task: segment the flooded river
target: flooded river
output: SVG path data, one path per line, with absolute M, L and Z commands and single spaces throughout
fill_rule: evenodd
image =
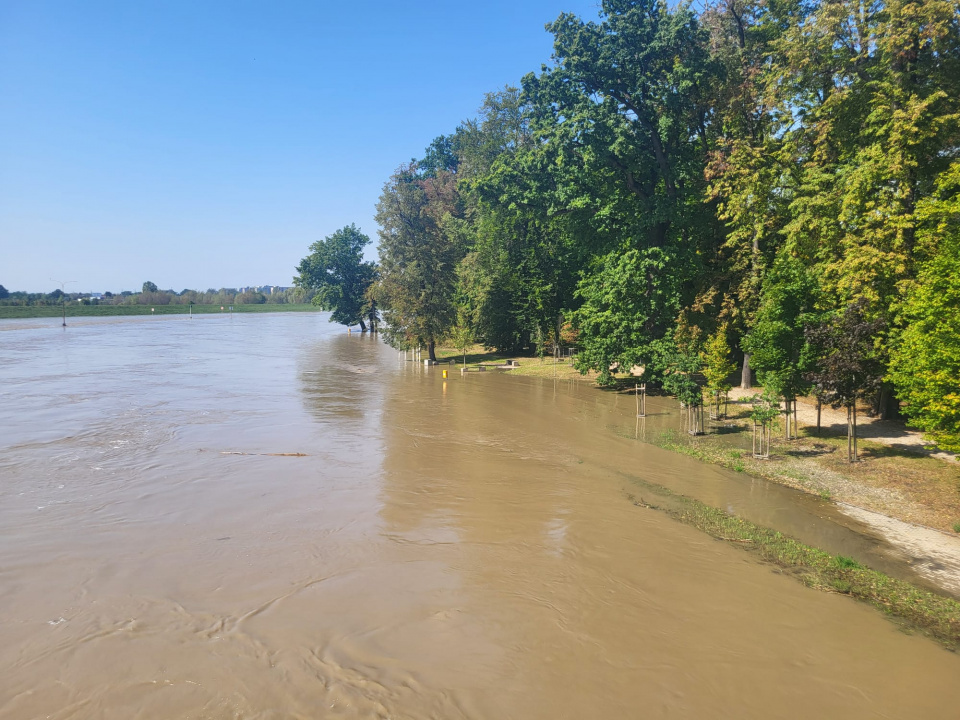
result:
M 582 384 L 458 372 L 415 366 L 370 337 L 346 334 L 317 313 L 77 320 L 63 332 L 54 320 L 0 321 L 0 719 L 312 718 L 956 718 L 960 712 L 960 658 L 924 638 L 905 634 L 879 613 L 844 596 L 814 592 L 741 551 L 629 501 L 638 479 L 660 483 L 903 575 L 909 574 L 874 540 L 831 513 L 827 504 L 647 445 L 635 437 L 678 419 L 667 403 L 649 402 L 646 428 L 637 428 L 633 403 Z

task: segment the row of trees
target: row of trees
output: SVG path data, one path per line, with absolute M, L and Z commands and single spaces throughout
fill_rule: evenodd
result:
M 380 265 L 365 270 L 362 301 L 383 310 L 386 337 L 393 345 L 433 345 L 446 335 L 469 333 L 483 344 L 510 352 L 529 351 L 556 340 L 569 322 L 579 333 L 578 367 L 598 372 L 601 384 L 615 382 L 616 368 L 644 367 L 644 381 L 661 383 L 689 403 L 703 395 L 693 380 L 705 369 L 714 397 L 722 396 L 724 362 L 751 364 L 764 385 L 790 404 L 807 392 L 852 412 L 858 398 L 869 397 L 881 414 L 899 405 L 942 446 L 960 450 L 960 5 L 954 0 L 719 0 L 699 11 L 655 0 L 604 0 L 597 21 L 564 14 L 547 27 L 554 35 L 553 63 L 523 78 L 522 86 L 488 94 L 478 116 L 435 140 L 420 159 L 401 166 L 386 183 L 378 207 Z M 313 276 L 301 265 L 300 285 L 313 288 Z
M 21 291 L 9 292 L 0 285 L 0 305 L 17 306 L 58 306 L 65 301 L 87 305 L 185 305 L 270 304 L 305 303 L 312 301 L 312 291 L 294 287 L 267 293 L 256 290 L 239 291 L 231 288 L 211 289 L 200 291 L 185 289 L 180 292 L 172 290 L 160 290 L 153 282 L 147 281 L 140 292 L 124 291 L 118 293 L 106 292 L 99 298 L 90 293 L 65 293 L 59 288 L 49 293 L 29 293 Z

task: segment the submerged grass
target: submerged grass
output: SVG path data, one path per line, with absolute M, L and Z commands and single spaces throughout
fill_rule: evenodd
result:
M 951 650 L 960 649 L 960 602 L 931 592 L 865 567 L 852 558 L 832 554 L 807 545 L 781 533 L 734 516 L 692 498 L 678 494 L 662 486 L 638 480 L 633 481 L 663 500 L 656 504 L 631 495 L 631 499 L 636 505 L 660 511 L 717 539 L 730 542 L 785 570 L 809 587 L 848 595 L 872 605 L 891 617 L 937 640 Z

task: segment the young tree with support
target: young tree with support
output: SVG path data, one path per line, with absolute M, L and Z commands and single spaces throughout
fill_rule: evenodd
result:
M 759 310 L 743 347 L 751 354 L 751 360 L 758 372 L 758 379 L 765 389 L 783 397 L 785 418 L 784 429 L 786 439 L 797 438 L 796 415 L 796 398 L 806 393 L 809 387 L 807 375 L 812 369 L 813 356 L 805 332 L 805 327 L 814 323 L 817 317 L 816 305 L 819 294 L 817 283 L 800 260 L 783 252 L 776 260 L 764 280 Z
M 725 419 L 727 410 L 728 394 L 732 386 L 728 377 L 736 370 L 736 365 L 731 357 L 731 350 L 727 341 L 728 326 L 724 323 L 708 339 L 704 350 L 701 354 L 701 359 L 703 363 L 703 373 L 707 381 L 706 389 L 711 401 L 710 418 L 714 420 Z
M 882 317 L 868 317 L 866 300 L 860 299 L 848 305 L 842 313 L 807 329 L 805 335 L 818 356 L 815 370 L 807 375 L 819 394 L 828 397 L 833 408 L 845 407 L 847 411 L 848 462 L 859 461 L 857 446 L 857 400 L 874 394 L 883 380 L 884 368 L 877 356 L 876 345 L 877 336 L 887 325 Z

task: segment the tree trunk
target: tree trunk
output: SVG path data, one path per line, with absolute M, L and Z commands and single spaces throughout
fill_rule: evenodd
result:
M 747 390 L 752 389 L 751 373 L 750 368 L 750 353 L 744 353 L 744 358 L 742 368 L 741 384 L 740 385 L 741 389 Z
M 359 323 L 361 330 L 362 334 L 363 333 L 367 332 L 367 328 L 362 318 L 359 319 Z
M 855 400 L 852 407 L 852 428 L 853 450 L 853 461 L 858 463 L 857 433 L 856 418 L 857 420 Z
M 818 395 L 817 400 L 817 435 L 820 436 L 821 430 L 821 416 L 822 404 L 822 400 Z
M 899 399 L 895 396 L 893 384 L 885 381 L 881 386 L 879 393 L 877 405 L 877 412 L 879 419 L 884 420 L 896 419 L 900 416 L 899 407 Z
M 428 341 L 428 356 L 430 361 L 435 362 L 437 360 L 435 352 L 435 340 L 431 337 Z
M 852 413 L 851 408 L 848 404 L 847 409 L 847 419 L 848 441 L 848 463 L 852 463 Z

